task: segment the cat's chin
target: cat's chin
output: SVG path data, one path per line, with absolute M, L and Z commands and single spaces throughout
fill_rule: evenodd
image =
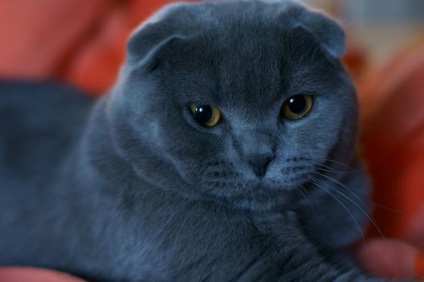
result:
M 224 205 L 231 208 L 255 211 L 260 211 L 279 210 L 291 207 L 293 205 L 299 201 L 302 194 L 296 192 L 296 188 L 292 187 L 288 187 L 276 189 L 271 189 L 265 184 L 259 182 L 243 192 L 233 193 L 229 193 L 225 195 L 221 194 L 209 193 L 205 196 L 209 199 L 221 205 Z
M 255 211 L 262 211 L 279 210 L 284 209 L 290 207 L 295 200 L 293 196 L 273 194 L 265 193 L 242 197 L 215 198 L 215 200 L 220 203 L 231 208 Z

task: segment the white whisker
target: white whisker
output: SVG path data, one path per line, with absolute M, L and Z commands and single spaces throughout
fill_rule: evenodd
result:
M 319 172 L 315 172 L 315 174 L 316 174 L 327 179 L 328 180 L 334 183 L 345 190 L 346 191 L 350 193 L 354 197 L 361 203 L 363 208 L 367 209 L 368 207 L 363 203 L 362 198 L 361 198 L 353 193 L 346 185 L 335 179 L 329 176 Z
M 315 163 L 315 166 L 321 171 L 329 172 L 334 173 L 347 174 L 356 173 L 360 171 L 358 170 L 349 169 L 347 170 L 338 170 L 332 167 L 324 165 L 324 164 Z
M 373 206 L 381 208 L 392 212 L 400 215 L 404 215 L 406 214 L 398 210 L 393 209 L 383 205 L 377 203 L 368 198 L 362 199 L 360 198 L 344 185 L 343 185 L 344 190 L 349 193 L 360 201 L 365 202 Z M 343 174 L 350 173 L 355 173 L 361 171 L 359 170 L 354 170 L 350 172 L 345 172 L 336 170 L 328 166 L 323 165 L 316 163 L 318 164 L 314 164 L 318 167 L 319 172 L 320 171 L 332 173 L 345 173 Z M 325 177 L 325 174 L 322 174 L 318 172 L 314 172 L 316 173 Z M 376 194 L 372 193 L 369 193 L 369 196 L 373 196 Z M 320 168 L 323 167 L 327 169 Z M 365 203 L 364 206 L 366 207 Z
M 319 179 L 316 179 L 312 178 L 311 181 L 313 183 L 317 186 L 317 188 L 321 189 L 329 195 L 339 203 L 346 211 L 350 216 L 354 222 L 359 231 L 363 241 L 366 246 L 366 243 L 364 235 L 362 231 L 362 229 L 357 221 L 353 215 L 347 207 L 332 193 L 331 192 L 330 190 L 326 189 L 320 185 L 319 181 L 316 181 Z
M 329 158 L 325 159 L 326 162 L 330 162 L 335 164 L 338 165 L 339 165 L 353 172 L 354 171 L 359 171 L 357 170 L 352 167 L 351 167 L 344 163 L 331 159 L 327 159 Z
M 314 213 L 315 209 L 311 202 L 309 198 L 304 191 L 305 190 L 306 190 L 302 185 L 295 190 L 301 195 L 301 197 L 305 202 L 306 203 L 305 207 L 309 210 L 313 213 Z M 309 206 L 309 209 L 308 208 Z
M 377 230 L 380 236 L 384 239 L 384 236 L 381 230 L 378 226 L 374 219 L 370 216 L 366 209 L 368 208 L 363 202 L 357 195 L 353 194 L 353 192 L 349 190 L 349 188 L 345 185 L 334 179 L 326 175 L 316 172 L 316 174 L 322 177 L 323 177 L 337 185 L 343 189 L 348 192 L 357 199 L 362 206 L 363 207 L 360 206 L 354 201 L 346 195 L 337 189 L 333 189 L 333 191 L 337 193 L 361 211 L 370 221 Z

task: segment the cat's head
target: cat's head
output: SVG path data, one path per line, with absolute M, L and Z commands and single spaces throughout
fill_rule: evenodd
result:
M 344 34 L 337 24 L 320 13 L 310 11 L 298 4 L 287 1 L 228 1 L 190 4 L 176 4 L 167 7 L 152 17 L 133 33 L 128 43 L 127 60 L 112 94 L 109 111 L 114 141 L 119 154 L 131 163 L 139 176 L 152 185 L 193 197 L 210 200 L 236 207 L 263 210 L 290 205 L 307 189 L 313 189 L 310 180 L 320 166 L 327 164 L 329 159 L 334 163 L 345 163 L 351 159 L 356 135 L 357 106 L 354 89 L 338 58 L 344 53 Z

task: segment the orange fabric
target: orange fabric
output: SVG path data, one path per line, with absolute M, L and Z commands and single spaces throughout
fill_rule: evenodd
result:
M 419 251 L 416 256 L 415 259 L 414 267 L 415 269 L 415 277 L 419 279 L 424 279 L 424 251 Z
M 403 53 L 388 64 L 387 68 L 380 72 L 380 76 L 376 77 L 369 93 L 361 92 L 361 103 L 363 107 L 361 125 L 363 150 L 370 173 L 373 179 L 373 202 L 377 204 L 374 209 L 374 215 L 383 234 L 389 237 L 404 237 L 413 219 L 424 205 L 424 97 L 423 93 L 424 85 L 424 43 L 416 46 L 413 50 Z M 378 236 L 378 231 L 372 230 L 371 235 Z
M 359 259 L 365 270 L 376 276 L 397 279 L 424 279 L 424 209 L 423 207 L 414 219 L 407 236 L 403 238 L 383 239 L 371 239 L 359 249 Z
M 21 267 L 2 267 L 0 270 L 0 282 L 84 282 L 83 280 L 73 277 L 67 274 L 62 273 L 50 270 L 41 269 L 28 267 L 25 268 Z
M 361 85 L 361 105 L 365 107 L 361 110 L 362 147 L 373 182 L 373 197 L 374 209 L 373 214 L 379 229 L 372 225 L 369 233 L 370 237 L 379 238 L 370 242 L 362 247 L 360 253 L 360 259 L 365 268 L 375 274 L 390 278 L 409 278 L 424 279 L 424 121 L 424 41 L 396 56 L 381 70 Z M 381 238 L 380 232 L 387 238 L 391 240 Z
M 156 9 L 167 3 L 171 0 L 75 0 L 22 0 L 18 1 L 0 0 L 0 77 L 19 77 L 30 79 L 58 78 L 75 84 L 92 93 L 101 93 L 110 87 L 116 76 L 118 69 L 124 58 L 125 43 L 130 31 Z
M 406 242 L 401 242 L 397 240 L 381 239 L 367 241 L 366 247 L 361 249 L 359 252 L 359 257 L 366 271 L 371 274 L 378 277 L 384 277 L 392 279 L 411 278 L 415 276 L 414 264 L 417 251 L 415 248 Z

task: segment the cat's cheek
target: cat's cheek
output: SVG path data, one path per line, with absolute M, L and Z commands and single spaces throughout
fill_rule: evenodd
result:
M 163 146 L 162 142 L 163 142 L 161 131 L 161 127 L 158 122 L 150 121 L 152 122 L 145 123 L 141 125 L 141 138 L 144 139 L 148 138 L 149 141 L 159 147 L 159 148 Z

